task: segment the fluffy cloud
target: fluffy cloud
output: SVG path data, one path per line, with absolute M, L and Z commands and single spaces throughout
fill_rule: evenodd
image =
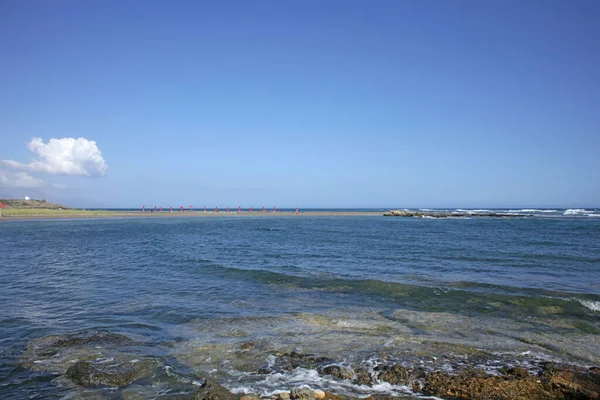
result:
M 26 164 L 11 160 L 4 160 L 3 163 L 13 168 L 26 171 L 41 172 L 56 174 L 84 176 L 102 176 L 106 173 L 107 167 L 100 151 L 95 141 L 91 141 L 84 138 L 64 138 L 60 139 L 52 138 L 45 144 L 41 138 L 33 138 L 27 146 L 31 151 L 37 155 L 36 159 L 30 163 Z
M 1 169 L 0 170 L 0 187 L 26 188 L 41 187 L 46 185 L 43 181 L 33 177 L 24 172 L 11 172 Z

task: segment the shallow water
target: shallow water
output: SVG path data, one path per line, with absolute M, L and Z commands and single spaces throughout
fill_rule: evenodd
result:
M 550 359 L 585 365 L 600 364 L 600 220 L 581 212 L 561 210 L 540 217 L 512 219 L 415 219 L 372 217 L 305 217 L 122 219 L 5 222 L 0 225 L 0 305 L 0 394 L 5 398 L 103 397 L 154 398 L 161 394 L 183 392 L 205 376 L 212 376 L 233 390 L 268 393 L 302 384 L 360 396 L 375 392 L 412 394 L 407 389 L 384 384 L 366 387 L 321 376 L 312 368 L 283 366 L 284 352 L 312 353 L 349 366 L 394 362 L 440 369 L 453 368 L 457 361 L 475 359 L 481 350 L 486 355 L 483 367 L 492 370 L 505 363 L 535 366 L 536 361 Z M 24 352 L 29 340 L 49 335 L 101 329 L 125 334 L 141 342 L 129 352 L 159 359 L 163 373 L 120 390 L 97 389 L 82 391 L 59 374 L 67 359 L 28 360 Z M 123 355 L 100 349 L 97 357 L 119 357 Z

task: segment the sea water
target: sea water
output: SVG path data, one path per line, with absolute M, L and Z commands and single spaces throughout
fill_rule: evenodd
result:
M 212 377 L 234 391 L 268 394 L 302 385 L 358 396 L 383 393 L 419 397 L 408 389 L 379 382 L 366 386 L 329 377 L 308 366 L 282 367 L 282 355 L 292 351 L 319 356 L 345 366 L 373 366 L 386 362 L 444 370 L 470 362 L 491 372 L 505 365 L 533 366 L 542 359 L 587 366 L 600 364 L 600 219 L 597 210 L 518 210 L 502 212 L 532 214 L 526 218 L 482 218 L 436 219 L 351 216 L 338 217 L 286 216 L 198 218 L 143 218 L 10 221 L 0 223 L 0 398 L 115 398 L 150 398 L 188 392 L 205 377 Z M 132 389 L 82 389 L 68 381 L 53 363 L 67 352 L 38 360 L 26 359 L 27 342 L 47 335 L 103 330 L 124 334 L 140 343 L 129 352 L 159 360 L 163 375 L 133 383 L 136 396 L 130 397 Z M 475 358 L 476 351 L 488 355 L 483 359 Z M 120 356 L 101 354 L 109 361 Z

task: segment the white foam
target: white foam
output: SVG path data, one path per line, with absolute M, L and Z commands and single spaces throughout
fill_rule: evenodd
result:
M 600 214 L 590 213 L 592 214 L 587 214 L 588 217 L 600 217 Z
M 565 215 L 579 215 L 593 213 L 590 211 L 585 210 L 587 209 L 568 209 L 562 214 Z
M 297 368 L 289 373 L 276 373 L 267 375 L 263 381 L 254 382 L 247 386 L 243 384 L 233 383 L 226 385 L 233 393 L 256 394 L 258 390 L 261 397 L 268 397 L 273 396 L 293 388 L 307 388 L 311 390 L 319 389 L 330 391 L 341 394 L 350 395 L 354 397 L 365 397 L 375 394 L 386 394 L 392 396 L 404 396 L 409 395 L 426 399 L 437 399 L 439 398 L 428 396 L 421 396 L 413 392 L 409 387 L 400 385 L 392 385 L 386 382 L 376 382 L 371 386 L 354 384 L 349 381 L 341 381 L 325 376 L 320 376 L 316 370 L 300 368 Z
M 558 210 L 552 209 L 516 209 L 512 210 L 508 210 L 508 212 L 521 213 L 525 212 L 526 213 L 549 213 L 558 212 Z
M 600 312 L 600 301 L 596 301 L 581 299 L 575 299 L 584 306 L 592 311 L 596 312 Z

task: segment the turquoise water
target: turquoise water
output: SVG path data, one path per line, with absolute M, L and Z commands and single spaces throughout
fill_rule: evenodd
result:
M 44 367 L 46 360 L 23 360 L 28 340 L 49 335 L 101 329 L 125 334 L 143 343 L 132 351 L 160 359 L 166 375 L 134 384 L 143 398 L 157 398 L 156 386 L 165 394 L 172 387 L 211 375 L 234 390 L 266 393 L 303 383 L 357 395 L 396 390 L 385 386 L 368 388 L 326 380 L 309 368 L 277 370 L 277 355 L 291 350 L 325 356 L 348 365 L 375 364 L 387 359 L 417 364 L 467 354 L 469 346 L 487 352 L 491 369 L 494 362 L 531 364 L 547 359 L 586 365 L 600 364 L 600 220 L 593 211 L 568 213 L 564 211 L 536 212 L 533 218 L 428 219 L 369 217 L 303 217 L 116 219 L 1 222 L 0 227 L 0 305 L 0 395 L 4 398 L 56 398 L 81 395 L 81 389 L 65 382 L 56 369 Z M 85 393 L 111 398 L 120 392 L 98 388 Z M 252 343 L 252 350 L 240 350 L 243 343 Z M 255 372 L 266 365 L 270 372 Z

